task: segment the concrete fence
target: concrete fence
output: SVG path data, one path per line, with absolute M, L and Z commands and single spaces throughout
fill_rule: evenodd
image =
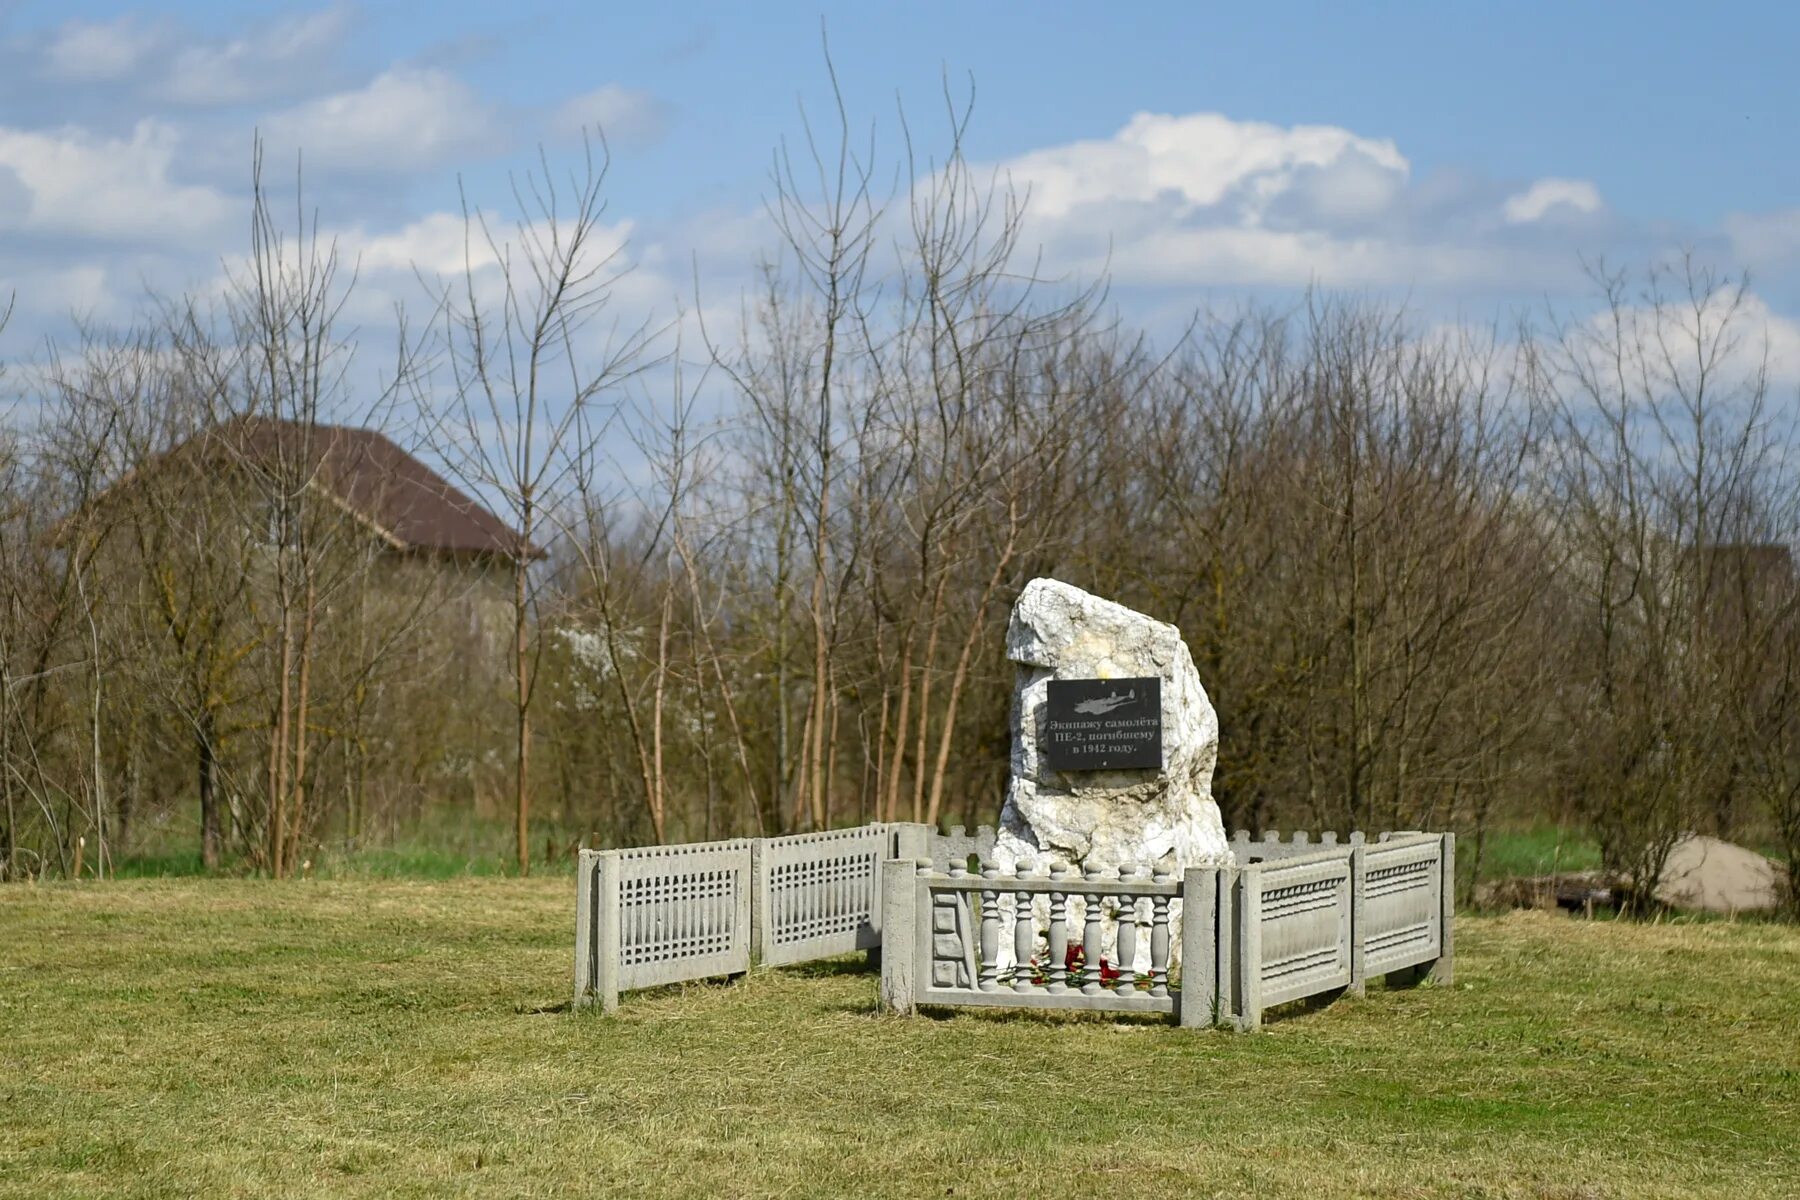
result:
M 708 976 L 741 973 L 750 967 L 752 847 L 747 839 L 689 845 L 600 852 L 582 851 L 578 859 L 575 981 L 575 1004 L 600 1003 L 608 1012 L 617 1007 L 619 992 Z
M 573 1003 L 613 1011 L 623 991 L 746 972 L 754 962 L 793 964 L 881 946 L 880 881 L 885 861 L 930 853 L 930 832 L 927 826 L 896 823 L 793 836 L 579 853 Z
M 991 861 L 996 842 L 997 834 L 993 826 L 981 825 L 971 834 L 961 825 L 954 825 L 943 835 L 926 826 L 929 838 L 929 856 L 938 872 L 947 871 L 952 864 L 959 864 L 967 869 L 971 858 L 984 862 Z
M 793 964 L 859 951 L 875 951 L 882 947 L 880 893 L 883 862 L 924 852 L 928 830 L 923 826 L 873 824 L 850 829 L 754 840 L 751 844 L 754 881 L 752 923 L 757 962 L 769 965 Z
M 1349 989 L 1354 979 L 1355 936 L 1354 903 L 1357 847 L 1343 847 L 1246 864 L 1239 869 L 1233 959 L 1239 981 L 1233 1015 L 1239 1028 L 1256 1028 L 1266 1007 Z
M 1390 984 L 1452 979 L 1454 835 L 1393 834 L 1369 844 L 1358 834 L 1340 845 L 1335 837 L 1249 840 L 1240 834 L 1237 867 L 1189 869 L 1178 879 L 1127 868 L 1123 872 L 1079 874 L 1064 866 L 1004 875 L 991 866 L 972 876 L 955 861 L 943 866 L 938 855 L 888 863 L 883 878 L 882 1008 L 908 1014 L 921 1005 L 1011 1007 L 1166 1013 L 1187 1027 L 1223 1024 L 1245 1030 L 1259 1027 L 1265 1007 L 1363 989 L 1368 975 L 1387 975 Z M 1101 964 L 1102 926 L 1116 923 L 1115 966 Z M 1180 920 L 1180 967 L 1172 961 L 1171 925 Z
M 880 995 L 884 1010 L 910 1014 L 921 1005 L 978 1006 L 1170 1014 L 1186 1025 L 1212 1024 L 1219 1001 L 1216 947 L 1221 883 L 1232 872 L 1206 868 L 1189 869 L 1181 878 L 1135 870 L 1079 873 L 1058 862 L 1047 871 L 1006 874 L 990 866 L 975 876 L 955 862 L 941 873 L 931 858 L 888 863 L 883 885 L 884 943 Z M 1200 966 L 1178 984 L 1173 977 L 1172 918 L 1183 914 L 1183 961 Z M 1102 958 L 1103 923 L 1116 923 L 1116 966 Z M 1011 966 L 1001 969 L 1001 937 L 1011 936 Z M 1003 931 L 1002 897 L 1007 898 L 1011 929 Z M 1045 914 L 1042 937 L 1038 934 L 1039 911 Z
M 1234 857 L 1239 866 L 1260 862 L 1311 854 L 1338 846 L 1338 834 L 1328 831 L 1315 837 L 1305 831 L 1295 831 L 1285 843 L 1277 831 L 1265 831 L 1260 838 L 1253 839 L 1248 831 L 1238 830 L 1233 836 L 1231 844 Z M 1361 845 L 1365 836 L 1358 831 L 1349 835 L 1345 845 Z
M 1454 834 L 1408 833 L 1385 835 L 1382 841 L 1364 846 L 1362 855 L 1363 883 L 1359 893 L 1361 905 L 1363 969 L 1368 974 L 1396 976 L 1405 971 L 1446 983 L 1453 982 L 1454 940 Z
M 1385 975 L 1390 984 L 1452 978 L 1454 836 L 1410 832 L 1350 838 L 1236 834 L 1234 867 L 1189 869 L 1179 878 L 1142 869 L 1082 874 L 1064 865 L 1007 875 L 990 866 L 971 874 L 968 858 L 992 858 L 993 830 L 937 832 L 922 824 L 878 823 L 847 830 L 641 849 L 580 852 L 577 882 L 574 1004 L 615 1010 L 620 992 L 863 951 L 881 954 L 881 1004 L 890 1011 L 910 1013 L 922 1004 L 1165 1013 L 1186 1026 L 1259 1027 L 1265 1007 L 1363 989 L 1369 975 Z M 1102 957 L 1108 937 L 1115 962 Z

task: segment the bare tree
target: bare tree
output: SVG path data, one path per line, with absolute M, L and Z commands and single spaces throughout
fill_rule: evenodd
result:
M 1567 778 L 1600 840 L 1608 865 L 1635 881 L 1633 906 L 1646 907 L 1671 847 L 1709 812 L 1726 811 L 1737 773 L 1729 737 L 1734 701 L 1751 684 L 1741 636 L 1727 636 L 1721 550 L 1745 544 L 1766 487 L 1778 480 L 1778 443 L 1771 435 L 1766 367 L 1745 342 L 1745 281 L 1719 277 L 1689 259 L 1671 272 L 1653 268 L 1636 296 L 1626 275 L 1595 268 L 1604 308 L 1596 319 L 1561 323 L 1538 351 L 1532 381 L 1559 413 L 1557 450 L 1550 478 L 1571 560 L 1567 577 L 1579 630 L 1580 681 L 1565 712 L 1572 738 Z
M 612 391 L 653 361 L 654 331 L 648 323 L 603 326 L 613 288 L 625 269 L 624 248 L 603 223 L 608 161 L 602 141 L 598 158 L 590 142 L 583 172 L 559 184 L 545 158 L 541 173 L 515 184 L 512 197 L 521 215 L 508 239 L 465 202 L 465 268 L 457 291 L 443 296 L 444 338 L 453 389 L 436 405 L 434 443 L 457 476 L 477 494 L 499 501 L 518 537 L 509 561 L 513 615 L 514 796 L 516 857 L 520 873 L 529 872 L 530 764 L 534 664 L 541 646 L 536 623 L 538 586 L 531 570 L 546 515 L 562 507 L 579 439 L 603 436 L 608 423 L 597 415 Z

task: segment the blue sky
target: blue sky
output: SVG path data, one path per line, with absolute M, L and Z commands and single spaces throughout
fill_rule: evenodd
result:
M 1032 189 L 1031 240 L 1054 270 L 1082 277 L 1110 265 L 1120 306 L 1149 320 L 1222 299 L 1289 296 L 1305 285 L 1404 299 L 1426 313 L 1482 319 L 1526 303 L 1579 304 L 1582 255 L 1638 265 L 1687 249 L 1726 268 L 1750 268 L 1773 344 L 1800 364 L 1799 6 L 1777 4 L 989 5 L 332 4 L 266 10 L 207 3 L 156 6 L 0 0 L 0 292 L 17 291 L 19 313 L 0 354 L 24 354 L 76 310 L 109 322 L 128 319 L 144 287 L 205 287 L 243 246 L 250 135 L 261 128 L 278 171 L 304 146 L 309 194 L 350 252 L 364 256 L 368 314 L 407 296 L 413 265 L 445 262 L 461 176 L 479 203 L 503 206 L 507 173 L 529 167 L 540 144 L 556 163 L 572 160 L 581 121 L 604 121 L 615 153 L 608 216 L 638 267 L 624 300 L 648 308 L 675 302 L 696 258 L 714 303 L 728 300 L 769 235 L 758 215 L 772 146 L 799 133 L 798 106 L 825 103 L 821 18 L 853 113 L 897 151 L 896 99 L 932 140 L 943 78 L 978 90 L 968 152 Z

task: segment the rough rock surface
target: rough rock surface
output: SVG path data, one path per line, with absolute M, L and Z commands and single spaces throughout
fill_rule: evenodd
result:
M 1213 765 L 1219 761 L 1219 722 L 1178 628 L 1052 579 L 1033 579 L 1019 597 L 1006 632 L 1006 656 L 1019 664 L 1019 681 L 1013 690 L 1012 773 L 994 854 L 1003 869 L 1056 857 L 1081 867 L 1095 864 L 1115 872 L 1122 863 L 1175 871 L 1204 864 L 1230 864 L 1231 850 L 1213 796 Z M 1049 680 L 1056 678 L 1126 678 L 1154 674 L 1163 677 L 1163 770 L 1108 770 L 1104 772 L 1054 772 L 1039 753 L 1039 732 Z
M 1043 871 L 1056 858 L 1082 869 L 1095 865 L 1113 873 L 1122 865 L 1168 871 L 1178 880 L 1184 867 L 1232 863 L 1232 854 L 1210 786 L 1218 748 L 1218 722 L 1178 629 L 1059 581 L 1041 578 L 1028 583 L 1014 608 L 1008 631 L 1008 656 L 1019 665 L 1012 714 L 1011 777 L 993 855 L 996 865 L 1009 872 L 1024 864 Z M 1045 765 L 1039 751 L 1040 727 L 1050 679 L 1130 678 L 1155 675 L 1162 678 L 1163 769 L 1057 772 Z M 1005 933 L 1000 945 L 1000 966 L 1012 967 L 1013 902 L 1009 895 L 1001 903 Z M 1108 901 L 1103 914 L 1103 955 L 1116 954 L 1118 904 Z M 1070 899 L 1072 935 L 1078 941 L 1083 903 Z M 1134 969 L 1148 970 L 1148 938 L 1141 938 Z M 1172 909 L 1171 931 L 1179 954 L 1179 902 Z M 1036 905 L 1038 929 L 1046 928 L 1047 902 L 1041 897 Z
M 1680 908 L 1721 913 L 1767 911 L 1777 907 L 1786 878 L 1780 865 L 1751 850 L 1708 836 L 1687 835 L 1671 849 L 1655 894 L 1661 902 Z
M 1008 656 L 1019 665 L 1012 715 L 1011 781 L 1002 811 L 995 855 L 999 866 L 1010 871 L 1022 860 L 1041 865 L 1056 857 L 1078 866 L 1098 865 L 1110 871 L 1125 863 L 1178 872 L 1188 866 L 1231 863 L 1231 851 L 1210 787 L 1218 749 L 1218 720 L 1178 629 L 1060 581 L 1040 578 L 1028 584 L 1014 607 L 1007 635 Z M 1120 678 L 1161 676 L 1164 766 L 1162 770 L 1056 772 L 1044 765 L 1039 748 L 1040 723 L 1050 679 Z

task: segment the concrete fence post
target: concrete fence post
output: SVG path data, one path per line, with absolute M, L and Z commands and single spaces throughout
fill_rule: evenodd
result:
M 583 849 L 578 853 L 573 1006 L 577 1008 L 587 1007 L 593 1002 L 596 979 L 595 945 L 594 941 L 597 893 L 595 885 L 600 851 Z
M 1182 960 L 1181 988 L 1178 999 L 1178 1022 L 1183 1028 L 1207 1028 L 1216 1022 L 1220 992 L 1216 958 L 1218 897 L 1221 874 L 1217 868 L 1191 867 L 1184 869 L 1181 882 L 1182 922 L 1181 946 Z
M 1350 862 L 1351 885 L 1350 960 L 1350 982 L 1347 990 L 1358 997 L 1366 995 L 1366 969 L 1365 954 L 1366 924 L 1365 912 L 1367 871 L 1364 838 L 1360 832 L 1353 832 L 1349 838 L 1352 848 Z
M 1239 921 L 1235 950 L 1238 962 L 1239 993 L 1238 1030 L 1247 1032 L 1260 1029 L 1262 1010 L 1262 936 L 1261 921 L 1262 893 L 1262 864 L 1250 864 L 1239 871 L 1238 905 Z
M 1440 949 L 1438 958 L 1428 968 L 1425 976 L 1437 984 L 1448 985 L 1454 983 L 1454 931 L 1456 864 L 1454 833 L 1446 833 L 1441 836 L 1440 933 Z
M 932 826 L 915 822 L 896 822 L 888 825 L 893 853 L 890 860 L 908 860 L 908 874 L 915 873 L 918 860 L 932 857 L 931 841 L 936 832 Z M 878 895 L 876 907 L 877 930 L 880 935 L 879 944 L 867 950 L 866 961 L 871 969 L 879 969 L 885 960 L 888 943 L 882 900 Z M 884 880 L 886 875 L 886 862 L 878 868 Z
M 592 878 L 594 901 L 592 908 L 592 938 L 590 942 L 594 949 L 592 981 L 594 985 L 594 996 L 590 1002 L 597 1002 L 600 1013 L 616 1013 L 619 1009 L 619 851 L 607 851 L 596 856 Z
M 915 944 L 917 936 L 917 913 L 921 895 L 928 883 L 917 873 L 917 859 L 895 858 L 883 863 L 881 895 L 883 942 L 881 958 L 879 1002 L 881 1010 L 899 1015 L 912 1015 L 916 1009 L 918 948 Z
M 1214 1019 L 1219 1024 L 1236 1028 L 1240 1006 L 1236 905 L 1239 886 L 1239 870 L 1234 867 L 1221 870 L 1218 884 L 1216 901 L 1218 909 L 1214 924 L 1213 973 L 1216 980 L 1217 1002 Z
M 772 918 L 769 908 L 772 901 L 772 882 L 766 839 L 759 837 L 751 840 L 749 944 L 751 967 L 759 966 L 769 955 Z
M 890 827 L 893 832 L 894 859 L 917 861 L 921 858 L 933 857 L 931 841 L 936 832 L 934 828 L 924 823 L 906 822 L 895 823 Z

